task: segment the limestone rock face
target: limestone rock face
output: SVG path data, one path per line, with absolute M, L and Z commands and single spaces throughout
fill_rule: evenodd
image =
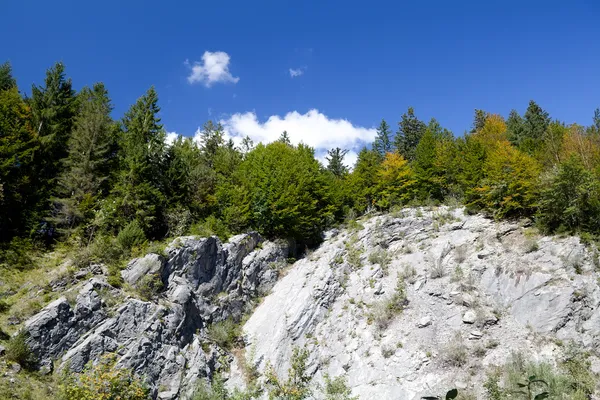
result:
M 181 237 L 174 240 L 162 255 L 150 254 L 130 262 L 121 276 L 135 292 L 149 276 L 162 281 L 162 291 L 147 302 L 129 291 L 113 288 L 99 274 L 44 308 L 26 323 L 30 346 L 45 368 L 70 366 L 75 372 L 107 352 L 118 354 L 118 365 L 130 368 L 148 380 L 154 399 L 189 399 L 198 379 L 210 379 L 217 371 L 227 379 L 227 387 L 244 387 L 248 365 L 263 374 L 268 364 L 280 377 L 286 377 L 294 347 L 309 349 L 308 369 L 314 388 L 323 384 L 325 376 L 344 376 L 353 394 L 361 399 L 410 400 L 439 395 L 452 386 L 472 393 L 475 398 L 484 398 L 483 387 L 488 367 L 503 364 L 513 351 L 526 353 L 531 360 L 555 360 L 563 355 L 562 341 L 570 341 L 590 351 L 600 347 L 600 292 L 595 251 L 583 245 L 577 237 L 543 237 L 521 223 L 492 221 L 479 215 L 465 215 L 462 209 L 406 209 L 392 214 L 365 217 L 351 227 L 325 231 L 323 244 L 292 265 L 288 264 L 289 247 L 286 243 L 265 241 L 256 233 L 235 236 L 225 243 L 216 238 Z M 232 353 L 220 348 L 207 334 L 209 324 L 249 314 L 238 350 Z M 460 366 L 451 354 L 458 347 L 469 356 Z M 600 366 L 600 360 L 592 355 L 592 366 Z M 252 299 L 262 297 L 260 304 Z
M 172 399 L 189 397 L 197 380 L 212 377 L 215 371 L 224 368 L 223 362 L 232 357 L 207 338 L 206 325 L 232 317 L 240 318 L 256 295 L 265 294 L 277 279 L 278 272 L 270 267 L 270 263 L 284 263 L 289 253 L 287 244 L 266 242 L 256 233 L 234 236 L 227 244 L 214 237 L 207 238 L 185 237 L 176 239 L 166 248 L 166 258 L 153 253 L 131 261 L 122 273 L 123 280 L 134 288 L 147 276 L 155 276 L 163 282 L 164 290 L 150 302 L 127 296 L 124 292 L 109 285 L 102 278 L 93 278 L 81 286 L 75 300 L 70 302 L 64 296 L 49 304 L 39 313 L 26 322 L 29 346 L 40 361 L 40 366 L 52 366 L 53 359 L 77 372 L 81 371 L 86 364 L 109 352 L 118 354 L 117 365 L 130 368 L 145 378 L 152 390 L 153 398 Z
M 413 399 L 445 393 L 444 389 L 461 386 L 461 390 L 474 392 L 475 398 L 485 398 L 483 387 L 487 367 L 504 363 L 513 351 L 522 351 L 534 360 L 561 358 L 561 349 L 556 339 L 571 340 L 591 351 L 600 345 L 600 291 L 593 263 L 594 254 L 575 238 L 543 237 L 516 223 L 498 223 L 480 216 L 467 216 L 461 210 L 442 207 L 434 210 L 408 209 L 396 214 L 364 218 L 353 231 L 343 230 L 326 234 L 327 240 L 308 257 L 297 262 L 275 285 L 244 326 L 247 359 L 263 372 L 268 362 L 279 376 L 286 376 L 293 347 L 307 347 L 310 353 L 308 369 L 312 374 L 314 386 L 323 383 L 324 376 L 344 376 L 353 394 L 361 399 Z M 395 312 L 390 321 L 379 325 L 378 312 L 402 289 L 407 299 L 403 310 Z M 462 345 L 469 356 L 464 365 L 456 366 L 449 358 L 450 349 Z M 233 367 L 232 378 L 240 373 Z

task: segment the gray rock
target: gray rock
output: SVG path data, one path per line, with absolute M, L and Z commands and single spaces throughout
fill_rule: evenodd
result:
M 469 335 L 469 339 L 472 340 L 476 340 L 480 339 L 483 335 L 483 334 L 481 331 L 477 330 L 472 330 L 474 331 L 470 331 Z
M 141 258 L 135 259 L 128 263 L 127 267 L 121 273 L 123 280 L 131 285 L 134 285 L 143 277 L 150 274 L 157 275 L 162 278 L 162 274 L 165 262 L 164 258 L 160 255 L 151 253 Z
M 473 310 L 467 310 L 469 311 L 465 312 L 462 319 L 463 323 L 470 324 L 472 324 L 476 322 L 477 315 L 476 314 Z
M 286 376 L 294 347 L 308 348 L 307 370 L 313 387 L 323 383 L 325 375 L 345 377 L 354 397 L 384 400 L 416 400 L 457 386 L 473 388 L 475 398 L 483 398 L 482 385 L 488 365 L 501 365 L 513 351 L 522 352 L 535 361 L 553 361 L 565 350 L 542 338 L 570 340 L 589 350 L 600 347 L 600 289 L 596 283 L 590 251 L 575 238 L 539 238 L 540 250 L 531 254 L 522 252 L 524 236 L 521 225 L 464 215 L 461 209 L 407 209 L 393 215 L 378 215 L 360 220 L 364 228 L 357 232 L 342 229 L 326 236 L 324 243 L 308 257 L 288 266 L 288 243 L 264 241 L 257 233 L 235 236 L 226 244 L 215 238 L 180 237 L 168 246 L 163 261 L 154 254 L 132 261 L 123 276 L 134 285 L 148 273 L 160 275 L 165 289 L 155 301 L 141 301 L 97 278 L 77 284 L 77 298 L 68 302 L 69 295 L 50 304 L 26 323 L 30 345 L 43 367 L 53 360 L 60 369 L 69 364 L 76 371 L 109 351 L 117 354 L 117 366 L 130 368 L 147 379 L 153 399 L 189 399 L 198 380 L 209 380 L 218 371 L 232 370 L 226 385 L 244 387 L 242 368 L 250 363 L 261 375 L 268 363 L 280 377 Z M 231 354 L 213 343 L 206 333 L 208 325 L 229 318 L 239 318 L 252 308 L 256 296 L 265 296 L 243 327 L 244 351 Z M 393 256 L 385 273 L 369 265 L 353 269 L 331 261 L 345 257 L 350 238 L 368 254 L 381 246 Z M 460 341 L 470 354 L 481 347 L 481 337 L 500 345 L 488 347 L 485 358 L 469 360 L 463 368 L 451 368 L 443 361 L 449 347 Z M 451 274 L 427 280 L 433 261 L 452 271 L 457 260 L 448 256 L 448 249 L 464 248 L 466 261 L 461 264 L 462 280 Z M 584 273 L 579 275 L 563 264 L 570 254 L 578 254 Z M 391 315 L 385 310 L 390 300 L 396 300 L 400 289 L 407 298 Z M 450 212 L 459 222 L 443 225 L 438 215 Z M 591 353 L 592 368 L 600 370 L 600 359 Z M 502 323 L 496 317 L 491 310 L 502 310 Z M 397 286 L 398 278 L 405 279 L 405 285 Z M 376 286 L 364 285 L 374 278 Z
M 89 361 L 96 360 L 107 352 L 117 353 L 117 365 L 128 368 L 145 377 L 154 398 L 166 399 L 189 398 L 197 380 L 211 377 L 215 370 L 226 368 L 221 364 L 231 356 L 211 343 L 209 352 L 204 352 L 207 345 L 206 330 L 208 324 L 232 317 L 240 318 L 252 298 L 269 290 L 275 282 L 279 271 L 273 264 L 284 265 L 288 254 L 288 244 L 281 242 L 264 242 L 260 249 L 255 248 L 263 240 L 257 233 L 236 236 L 223 245 L 217 238 L 182 237 L 173 241 L 166 250 L 168 259 L 154 253 L 132 260 L 121 274 L 124 280 L 135 287 L 145 275 L 158 275 L 166 286 L 159 302 L 143 301 L 127 297 L 125 293 L 108 285 L 103 279 L 93 278 L 80 286 L 78 294 L 72 305 L 65 296 L 49 304 L 39 313 L 28 320 L 25 327 L 29 334 L 28 344 L 40 361 L 40 372 L 50 373 L 53 359 L 75 371 L 81 371 Z M 109 304 L 120 298 L 122 303 L 109 310 Z
M 432 320 L 430 316 L 426 316 L 422 318 L 421 318 L 417 324 L 417 327 L 422 328 L 429 326 L 432 322 Z

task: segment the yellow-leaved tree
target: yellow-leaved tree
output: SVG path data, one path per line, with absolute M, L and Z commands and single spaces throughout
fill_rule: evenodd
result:
M 399 153 L 387 153 L 378 171 L 378 176 L 379 180 L 376 187 L 376 204 L 379 208 L 388 209 L 393 206 L 405 204 L 414 197 L 414 188 L 415 180 L 414 175 L 407 161 Z
M 540 174 L 541 166 L 535 159 L 513 147 L 506 139 L 496 143 L 493 149 L 489 152 L 484 164 L 484 178 L 479 186 L 475 190 L 479 197 L 476 202 L 482 209 L 487 211 L 496 218 L 531 216 L 535 211 L 539 186 L 538 181 Z

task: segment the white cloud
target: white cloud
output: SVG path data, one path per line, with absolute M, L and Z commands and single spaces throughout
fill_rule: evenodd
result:
M 256 143 L 260 142 L 267 143 L 277 140 L 285 129 L 292 144 L 304 143 L 314 148 L 317 158 L 325 163 L 326 150 L 337 147 L 350 150 L 345 158 L 346 164 L 352 166 L 356 159 L 358 151 L 366 144 L 372 142 L 376 135 L 376 129 L 356 126 L 347 120 L 329 118 L 314 108 L 303 115 L 296 111 L 290 112 L 283 116 L 271 116 L 264 122 L 259 121 L 255 112 L 239 113 L 232 115 L 228 119 L 219 121 L 224 127 L 227 139 L 232 138 L 237 145 L 247 135 Z
M 175 132 L 167 132 L 166 134 L 165 141 L 169 146 L 173 144 L 177 139 L 179 135 Z
M 292 79 L 293 78 L 298 77 L 304 74 L 305 68 L 300 68 L 294 69 L 290 68 L 289 71 L 289 73 Z
M 230 56 L 226 53 L 221 51 L 213 52 L 205 51 L 202 57 L 202 62 L 196 62 L 192 65 L 186 60 L 185 64 L 189 66 L 191 70 L 191 72 L 187 79 L 190 84 L 199 83 L 197 82 L 203 83 L 206 87 L 210 87 L 215 83 L 225 83 L 230 82 L 236 84 L 240 78 L 232 76 L 229 70 Z

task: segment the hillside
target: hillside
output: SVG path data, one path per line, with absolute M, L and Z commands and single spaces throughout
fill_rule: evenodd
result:
M 126 283 L 121 289 L 111 286 L 101 265 L 74 274 L 80 281 L 51 303 L 24 324 L 28 346 L 35 354 L 37 370 L 58 377 L 66 367 L 80 373 L 88 362 L 113 352 L 117 367 L 130 369 L 150 387 L 153 399 L 188 399 L 202 382 L 224 380 L 229 389 L 263 389 L 262 397 L 284 382 L 292 359 L 306 357 L 301 373 L 314 398 L 322 398 L 333 378 L 360 399 L 411 399 L 440 394 L 456 386 L 462 398 L 490 398 L 490 381 L 506 394 L 517 380 L 536 374 L 549 382 L 551 398 L 586 399 L 595 391 L 600 364 L 596 353 L 600 332 L 600 289 L 598 285 L 598 255 L 593 245 L 585 246 L 577 237 L 542 236 L 525 223 L 495 222 L 480 215 L 465 215 L 463 208 L 413 208 L 365 218 L 327 232 L 323 243 L 300 260 L 289 259 L 287 243 L 266 241 L 256 233 L 237 235 L 224 244 L 216 238 L 181 237 L 171 242 L 164 251 L 132 260 L 121 274 Z M 2 361 L 4 387 L 19 383 L 23 372 Z

